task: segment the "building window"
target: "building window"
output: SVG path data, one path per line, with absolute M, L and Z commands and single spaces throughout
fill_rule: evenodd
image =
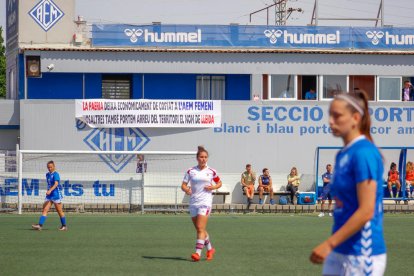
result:
M 321 78 L 323 78 L 323 86 L 322 91 L 323 89 L 323 95 L 322 95 L 324 99 L 331 99 L 337 94 L 341 92 L 347 92 L 348 90 L 347 83 L 348 83 L 346 75 L 325 75 Z
M 316 75 L 299 75 L 298 78 L 298 99 L 305 100 L 317 100 L 318 98 L 318 90 L 319 92 L 318 85 L 318 79 Z M 305 96 L 308 95 L 307 97 Z
M 267 79 L 269 79 L 270 95 L 270 99 L 296 99 L 296 90 L 295 86 L 296 80 L 295 75 L 272 75 Z
M 131 75 L 102 75 L 102 97 L 106 99 L 130 99 L 131 97 L 132 79 Z
M 402 77 L 386 77 L 380 76 L 376 79 L 378 79 L 378 100 L 381 101 L 399 101 L 401 100 L 402 92 L 401 94 L 402 88 Z
M 349 91 L 359 90 L 363 90 L 367 93 L 368 99 L 368 100 L 373 101 L 375 100 L 375 76 L 356 76 L 353 75 L 349 76 Z
M 197 99 L 206 100 L 225 100 L 225 76 L 217 76 L 203 75 L 199 75 L 196 79 L 196 95 Z

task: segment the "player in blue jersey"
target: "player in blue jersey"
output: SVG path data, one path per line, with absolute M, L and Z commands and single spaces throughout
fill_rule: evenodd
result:
M 383 195 L 382 186 L 384 170 L 382 156 L 372 140 L 370 133 L 370 118 L 367 97 L 364 91 L 355 91 L 355 94 L 341 94 L 336 96 L 330 105 L 329 114 L 329 122 L 334 136 L 341 137 L 344 143 L 344 148 L 338 152 L 336 156 L 334 172 L 331 184 L 331 193 L 335 201 L 333 233 L 329 238 L 313 249 L 310 259 L 313 263 L 319 264 L 324 263 L 323 270 L 323 275 L 383 275 L 386 267 L 386 248 L 383 235 L 383 208 L 382 201 Z
M 67 231 L 66 220 L 65 215 L 62 208 L 62 202 L 61 202 L 63 198 L 62 193 L 62 187 L 60 184 L 60 177 L 59 173 L 55 171 L 55 165 L 53 161 L 49 161 L 47 164 L 47 168 L 49 172 L 46 175 L 47 185 L 47 189 L 45 201 L 43 205 L 42 215 L 39 220 L 39 223 L 31 226 L 35 230 L 42 230 L 43 225 L 46 220 L 49 209 L 54 204 L 56 210 L 60 218 L 61 224 L 60 231 Z

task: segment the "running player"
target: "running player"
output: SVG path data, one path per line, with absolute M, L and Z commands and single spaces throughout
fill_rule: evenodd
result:
M 60 218 L 61 224 L 60 231 L 67 231 L 66 220 L 65 215 L 63 211 L 61 202 L 63 198 L 61 190 L 62 190 L 60 183 L 60 177 L 59 173 L 55 171 L 55 165 L 53 161 L 49 161 L 47 164 L 47 168 L 49 172 L 46 175 L 47 185 L 47 189 L 45 201 L 43 205 L 42 215 L 39 220 L 39 223 L 31 226 L 35 230 L 42 230 L 43 225 L 46 220 L 48 212 L 53 203 Z
M 207 260 L 212 260 L 214 256 L 215 250 L 212 246 L 209 236 L 206 230 L 209 215 L 210 215 L 212 204 L 212 191 L 221 187 L 222 183 L 216 171 L 207 165 L 208 158 L 209 156 L 207 150 L 203 147 L 199 145 L 197 153 L 197 159 L 198 165 L 187 170 L 182 183 L 181 188 L 186 194 L 191 196 L 190 199 L 189 210 L 194 225 L 197 232 L 196 251 L 195 253 L 191 255 L 192 260 L 196 262 L 200 260 L 201 254 L 205 245 L 207 248 L 207 255 L 206 253 Z
M 335 201 L 333 233 L 329 238 L 313 249 L 310 259 L 313 263 L 319 264 L 324 263 L 322 275 L 383 275 L 386 267 L 386 248 L 383 235 L 383 211 L 382 200 L 383 196 L 382 185 L 384 168 L 381 154 L 373 142 L 370 133 L 370 118 L 367 97 L 364 91 L 355 91 L 355 95 L 341 94 L 335 97 L 330 106 L 329 113 L 329 122 L 334 136 L 341 137 L 344 143 L 344 148 L 337 153 L 334 172 L 331 187 L 331 192 Z
M 332 176 L 332 166 L 333 165 L 329 164 L 326 167 L 326 172 L 322 175 L 323 185 L 323 191 L 321 197 L 321 213 L 317 216 L 321 217 L 325 216 L 324 209 L 325 205 L 325 201 L 328 200 L 328 208 L 329 216 L 332 216 L 332 213 L 330 212 L 332 204 L 332 199 L 330 191 L 330 184 Z
M 393 161 L 390 166 L 390 170 L 388 173 L 387 185 L 389 190 L 390 196 L 392 199 L 394 196 L 392 188 L 394 186 L 396 186 L 396 195 L 397 199 L 399 197 L 399 193 L 401 186 L 401 184 L 399 178 L 399 173 L 397 170 L 397 166 Z

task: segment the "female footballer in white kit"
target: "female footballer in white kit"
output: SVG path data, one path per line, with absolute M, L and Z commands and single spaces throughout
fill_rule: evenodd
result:
M 331 185 L 331 193 L 335 201 L 333 233 L 329 238 L 313 249 L 310 258 L 312 262 L 317 264 L 324 263 L 322 275 L 383 275 L 386 267 L 386 248 L 383 233 L 383 207 L 382 203 L 383 193 L 382 187 L 384 170 L 382 156 L 373 142 L 370 132 L 370 117 L 367 96 L 363 91 L 355 91 L 355 94 L 341 94 L 336 96 L 331 103 L 329 111 L 329 122 L 334 136 L 341 137 L 344 143 L 344 148 L 339 151 L 336 156 L 334 173 Z
M 212 260 L 214 256 L 215 250 L 212 246 L 209 236 L 206 230 L 206 228 L 212 205 L 212 191 L 221 187 L 222 183 L 216 171 L 207 165 L 208 157 L 208 151 L 203 147 L 199 145 L 197 153 L 197 159 L 198 165 L 187 170 L 184 177 L 181 188 L 186 194 L 191 196 L 190 199 L 189 209 L 192 220 L 197 232 L 196 252 L 191 255 L 192 260 L 196 262 L 200 260 L 201 254 L 204 247 L 207 247 L 207 252 L 206 254 L 207 260 Z

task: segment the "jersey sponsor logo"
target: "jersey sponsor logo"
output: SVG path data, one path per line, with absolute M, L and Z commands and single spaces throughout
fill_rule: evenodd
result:
M 150 140 L 143 131 L 137 128 L 112 128 L 108 129 L 95 129 L 83 140 L 93 151 L 137 151 L 142 149 Z M 115 155 L 107 155 L 101 154 L 100 157 L 114 172 L 118 173 L 136 156 L 123 154 Z
M 47 32 L 47 31 L 55 25 L 64 15 L 63 11 L 52 1 L 50 0 L 44 0 L 40 2 L 29 12 L 29 14 L 42 29 Z

